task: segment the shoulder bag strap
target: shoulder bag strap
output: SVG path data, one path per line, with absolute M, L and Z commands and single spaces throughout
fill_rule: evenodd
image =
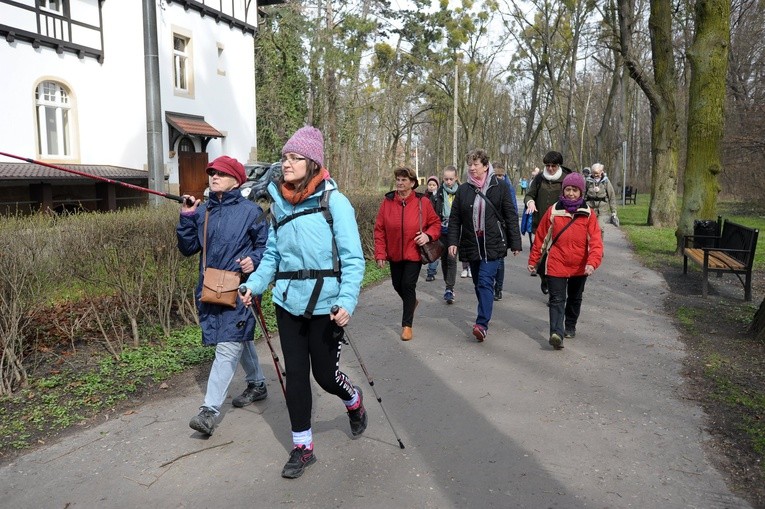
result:
M 548 252 L 561 235 L 572 225 L 576 218 L 576 214 L 575 213 L 572 217 L 572 218 L 568 224 L 555 236 L 547 247 Z M 552 229 L 552 224 L 551 227 Z
M 422 234 L 422 208 L 421 203 L 422 197 L 420 197 L 418 201 L 418 215 L 419 229 Z
M 207 232 L 207 228 L 209 213 L 209 209 L 206 209 L 204 224 L 203 231 L 203 247 L 202 251 L 203 263 L 203 274 L 206 268 L 206 250 Z
M 501 223 L 503 228 L 505 227 L 504 217 L 498 212 L 496 208 L 493 204 L 485 195 L 480 189 L 476 187 L 474 192 L 479 195 L 492 210 L 495 214 Z

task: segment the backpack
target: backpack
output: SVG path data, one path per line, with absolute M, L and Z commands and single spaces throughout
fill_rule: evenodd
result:
M 332 233 L 332 253 L 333 265 L 332 269 L 303 269 L 296 271 L 277 271 L 275 279 L 303 280 L 308 279 L 317 279 L 303 316 L 309 320 L 312 316 L 322 288 L 324 277 L 335 277 L 339 281 L 341 274 L 341 268 L 333 227 L 333 220 L 329 206 L 330 193 L 335 189 L 329 189 L 322 192 L 318 207 L 309 208 L 285 217 L 280 221 L 276 221 L 274 211 L 274 203 L 271 204 L 270 211 L 272 225 L 275 235 L 280 227 L 298 217 L 310 214 L 321 213 L 327 222 Z

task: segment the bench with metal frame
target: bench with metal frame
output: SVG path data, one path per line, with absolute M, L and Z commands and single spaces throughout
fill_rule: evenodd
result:
M 702 295 L 705 299 L 708 294 L 708 275 L 711 271 L 721 277 L 723 273 L 733 273 L 743 285 L 746 301 L 752 301 L 752 270 L 759 231 L 727 220 L 723 223 L 722 218 L 718 216 L 717 229 L 718 235 L 690 235 L 684 236 L 683 260 L 683 273 L 687 274 L 688 259 L 691 259 L 702 267 L 703 278 Z
M 637 188 L 630 186 L 625 187 L 624 202 L 626 204 L 636 204 Z

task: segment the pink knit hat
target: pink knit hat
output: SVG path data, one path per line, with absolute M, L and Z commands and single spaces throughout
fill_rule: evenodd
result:
M 583 197 L 585 193 L 585 179 L 583 175 L 577 172 L 573 172 L 565 176 L 563 180 L 561 189 L 561 193 L 566 187 L 571 186 L 579 188 L 581 191 Z
M 311 126 L 304 126 L 294 133 L 282 149 L 282 156 L 288 153 L 295 153 L 314 161 L 323 167 L 324 159 L 324 147 L 323 136 L 320 130 Z
M 225 173 L 234 177 L 240 186 L 247 180 L 244 167 L 239 161 L 228 156 L 220 156 L 207 165 L 208 176 L 211 169 Z

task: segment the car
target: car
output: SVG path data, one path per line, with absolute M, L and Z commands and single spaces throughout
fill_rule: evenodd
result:
M 271 201 L 267 191 L 268 184 L 273 181 L 277 181 L 282 173 L 282 167 L 281 162 L 270 163 L 264 162 L 255 162 L 254 164 L 245 164 L 245 172 L 248 180 L 239 187 L 242 196 L 260 205 L 264 210 L 268 209 Z M 206 188 L 204 194 L 206 198 L 209 196 L 209 188 Z
M 281 162 L 276 162 L 271 164 L 265 163 L 257 163 L 250 165 L 244 165 L 248 180 L 240 187 L 241 194 L 248 199 L 259 204 L 265 211 L 271 201 L 268 195 L 267 188 L 270 183 L 279 179 L 282 173 L 282 167 Z

